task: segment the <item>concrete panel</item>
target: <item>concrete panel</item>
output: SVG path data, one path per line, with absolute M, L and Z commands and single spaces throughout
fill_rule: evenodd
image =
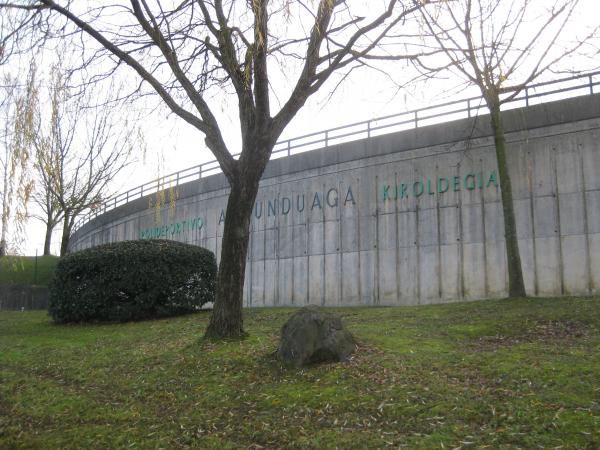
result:
M 417 247 L 413 245 L 412 247 L 407 247 L 401 248 L 399 257 L 400 265 L 398 269 L 398 275 L 400 278 L 400 289 L 399 300 L 401 305 L 417 305 L 419 302 L 419 273 L 417 269 L 418 265 L 418 256 Z
M 581 152 L 583 172 L 582 170 L 586 190 L 600 190 L 600 167 L 600 159 L 598 155 L 600 144 L 600 134 L 598 130 L 591 130 L 585 133 L 581 133 L 577 134 L 577 138 L 580 142 L 579 145 Z
M 338 220 L 331 220 L 324 222 L 325 230 L 324 242 L 325 246 L 325 253 L 328 254 L 335 253 L 339 252 L 340 246 L 340 236 L 339 231 L 340 224 Z
M 477 299 L 485 298 L 485 281 L 481 274 L 485 270 L 484 243 L 464 243 L 462 248 L 463 254 L 463 268 L 464 298 L 468 300 Z
M 459 217 L 458 217 L 460 210 L 455 206 L 449 206 L 439 208 L 440 224 L 440 245 L 452 245 L 460 242 Z
M 310 222 L 307 226 L 309 231 L 308 244 L 308 251 L 310 255 L 319 255 L 323 254 L 324 244 L 324 222 Z
M 536 238 L 543 238 L 554 237 L 558 234 L 558 229 L 556 203 L 556 199 L 553 195 L 546 197 L 539 197 L 534 200 L 534 229 Z
M 588 273 L 587 255 L 586 248 L 587 244 L 585 236 L 564 236 L 562 239 L 562 266 L 564 282 L 564 293 L 568 295 L 584 294 L 588 293 L 589 280 Z
M 376 252 L 372 251 L 360 251 L 360 284 L 361 288 L 360 292 L 361 298 L 361 305 L 367 306 L 370 305 L 377 304 L 377 288 L 375 280 Z
M 505 244 L 505 240 L 491 241 L 486 242 L 486 256 L 487 262 L 486 266 L 487 274 L 487 297 L 496 298 L 505 297 L 508 293 L 508 279 Z
M 460 265 L 459 244 L 440 245 L 441 269 L 441 284 L 442 298 L 449 300 L 455 300 L 460 298 Z
M 419 239 L 418 241 L 420 246 L 437 246 L 438 242 L 438 234 L 437 211 L 434 207 L 433 209 L 420 210 L 418 215 L 419 219 L 418 228 Z
M 265 259 L 265 234 L 264 230 L 252 234 L 251 243 L 250 241 L 251 247 L 251 256 L 253 261 L 260 261 Z
M 274 259 L 278 257 L 278 252 L 277 245 L 279 240 L 278 237 L 278 228 L 268 228 L 264 230 L 265 236 L 265 242 L 264 240 L 265 247 L 265 259 Z
M 358 230 L 358 218 L 353 216 L 346 218 L 342 217 L 340 226 L 341 240 L 341 247 L 340 251 L 345 253 L 355 251 L 358 247 L 358 239 L 359 235 Z
M 512 190 L 514 199 L 522 199 L 528 197 L 530 192 L 530 186 L 532 182 L 533 172 L 533 159 L 529 144 L 522 142 L 510 143 L 508 153 L 512 154 L 509 160 L 509 173 L 511 177 Z
M 475 243 L 479 243 L 483 242 L 483 224 L 481 212 L 481 207 L 478 203 L 473 205 L 463 205 L 461 209 L 462 215 L 462 240 L 464 244 Z
M 359 267 L 359 256 L 358 252 L 342 253 L 342 304 L 349 306 L 357 306 L 361 304 L 361 299 L 359 286 L 360 282 Z
M 379 277 L 378 281 L 379 301 L 381 305 L 393 305 L 397 303 L 397 278 L 396 255 L 396 248 L 392 249 L 380 249 L 378 253 L 379 257 L 379 263 L 378 267 Z
M 290 258 L 294 255 L 294 241 L 292 236 L 294 229 L 292 226 L 288 226 L 280 224 L 278 228 L 278 241 L 277 245 L 278 251 L 278 256 L 283 259 Z
M 577 193 L 563 194 L 559 194 L 560 222 L 560 231 L 562 236 L 585 234 L 585 224 L 584 219 L 585 215 L 582 192 L 575 192 Z
M 293 258 L 293 295 L 291 304 L 295 306 L 302 306 L 308 303 L 308 256 L 301 256 Z
M 559 264 L 556 263 L 559 261 L 559 243 L 557 238 L 548 238 L 536 238 L 536 253 L 537 269 L 536 273 L 538 282 L 538 295 L 545 296 L 552 296 L 561 295 L 561 276 Z
M 575 142 L 570 142 L 568 139 L 556 154 L 556 162 L 557 168 L 556 172 L 558 193 L 560 194 L 581 192 L 583 185 L 583 179 L 581 159 L 580 153 Z
M 307 256 L 307 225 L 295 225 L 292 227 L 293 243 L 292 245 L 293 249 L 293 257 Z
M 520 239 L 518 242 L 521 259 L 521 263 L 526 293 L 529 295 L 538 295 L 536 260 L 536 254 L 534 250 L 535 242 L 533 239 Z M 505 245 L 504 240 L 501 245 Z
M 491 203 L 486 203 L 484 208 L 485 220 L 485 226 L 486 242 L 504 240 L 504 223 L 502 206 L 500 202 L 495 202 Z M 522 225 L 519 221 L 520 217 L 517 215 L 517 226 Z
M 535 220 L 534 216 L 534 209 L 530 198 L 522 200 L 514 200 L 515 220 L 516 218 L 517 235 L 519 239 L 532 239 L 534 235 L 533 222 Z M 502 228 L 502 234 L 500 238 L 504 240 L 504 223 L 502 206 L 500 203 L 501 225 L 497 225 Z
M 591 273 L 591 281 L 590 286 L 591 292 L 596 294 L 600 293 L 600 270 L 597 269 L 600 267 L 600 233 L 594 234 L 589 234 L 589 242 L 591 265 L 592 268 Z
M 340 256 L 334 253 L 325 255 L 325 290 L 324 305 L 329 306 L 339 306 L 341 303 L 340 281 L 341 273 Z
M 600 190 L 598 191 L 590 191 L 586 192 L 586 203 L 587 219 L 588 233 L 592 234 L 595 233 L 600 233 Z
M 359 243 L 361 251 L 368 251 L 373 250 L 376 246 L 377 242 L 376 241 L 377 218 L 373 215 L 367 216 L 359 216 Z
M 438 246 L 425 246 L 419 248 L 420 255 L 419 258 L 420 284 L 420 293 L 419 304 L 425 304 L 438 302 L 440 297 L 439 273 L 438 260 Z
M 264 260 L 262 261 L 254 261 L 252 265 L 252 290 L 251 288 L 252 301 L 251 302 L 252 306 L 265 306 L 265 288 L 264 284 L 265 278 L 265 264 Z
M 395 213 L 390 213 L 386 214 L 380 214 L 378 222 L 378 240 L 377 245 L 380 250 L 388 250 L 395 249 L 397 244 L 396 241 L 397 227 L 396 223 L 397 219 Z
M 324 287 L 324 255 L 311 255 L 308 260 L 308 303 L 314 305 L 323 305 Z
M 275 281 L 278 284 L 275 305 L 291 305 L 293 296 L 293 284 L 294 268 L 293 259 L 289 258 L 279 259 L 278 275 Z
M 533 191 L 535 196 L 549 196 L 555 194 L 556 190 L 554 173 L 554 153 L 556 149 L 551 147 L 547 142 L 538 146 L 532 154 L 534 160 L 533 163 L 533 178 L 532 183 Z
M 398 233 L 399 247 L 404 248 L 409 247 L 413 247 L 416 243 L 417 238 L 416 229 L 416 212 L 412 211 L 406 211 L 398 214 Z

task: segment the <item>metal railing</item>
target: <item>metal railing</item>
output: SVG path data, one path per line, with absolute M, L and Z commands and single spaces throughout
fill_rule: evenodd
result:
M 277 142 L 272 152 L 271 159 L 293 155 L 299 153 L 352 141 L 443 122 L 489 114 L 488 110 L 482 97 L 471 97 L 395 114 L 349 124 L 300 136 Z M 80 218 L 75 225 L 74 231 L 86 222 L 97 216 L 133 200 L 192 181 L 222 172 L 217 161 L 213 160 L 208 162 L 169 174 L 111 197 L 99 206 Z M 594 87 L 600 85 L 600 71 L 593 72 L 531 85 L 524 88 L 520 94 L 503 105 L 503 109 L 509 109 L 571 97 L 594 94 Z

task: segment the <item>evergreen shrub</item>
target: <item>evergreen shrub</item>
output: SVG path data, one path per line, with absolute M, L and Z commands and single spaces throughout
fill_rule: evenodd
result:
M 214 254 L 208 250 L 193 245 L 167 240 L 140 240 L 106 244 L 67 255 L 58 262 L 54 279 L 50 286 L 49 313 L 56 323 L 79 322 L 119 322 L 157 318 L 183 314 L 199 310 L 205 303 L 214 301 L 217 268 Z

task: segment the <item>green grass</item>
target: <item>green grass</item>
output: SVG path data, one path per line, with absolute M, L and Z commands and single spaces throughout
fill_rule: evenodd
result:
M 284 368 L 270 356 L 277 344 L 278 331 L 292 309 L 246 310 L 246 328 L 251 337 L 243 341 L 212 343 L 199 340 L 208 320 L 207 311 L 182 318 L 125 324 L 82 326 L 56 326 L 41 312 L 0 312 L 0 448 L 359 448 L 600 448 L 600 298 L 569 298 L 489 301 L 419 307 L 338 309 L 348 327 L 362 343 L 350 362 L 299 369 Z
M 0 258 L 0 284 L 13 284 L 48 285 L 54 274 L 54 271 L 59 258 L 55 256 L 41 256 L 37 257 L 37 268 L 36 265 L 36 257 L 16 256 L 5 256 Z

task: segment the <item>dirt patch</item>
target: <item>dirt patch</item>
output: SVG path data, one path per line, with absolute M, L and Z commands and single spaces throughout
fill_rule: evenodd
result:
M 473 342 L 477 348 L 486 351 L 527 343 L 542 342 L 546 342 L 553 343 L 563 341 L 572 341 L 578 339 L 585 339 L 593 334 L 594 330 L 590 325 L 583 322 L 572 321 L 549 320 L 532 323 L 530 328 L 518 334 L 487 336 L 480 337 Z

